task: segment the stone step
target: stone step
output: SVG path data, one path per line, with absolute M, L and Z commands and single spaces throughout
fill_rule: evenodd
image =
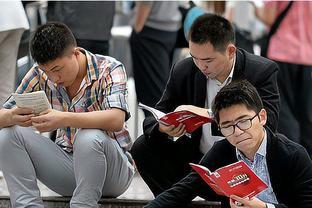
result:
M 149 202 L 149 200 L 136 200 L 128 199 L 108 198 L 102 198 L 99 202 L 99 208 L 141 208 Z M 69 208 L 69 204 L 70 198 L 68 197 L 43 197 L 45 208 Z M 196 208 L 221 208 L 220 203 L 216 202 L 198 201 L 194 201 L 193 203 L 193 207 Z M 0 196 L 0 207 L 3 208 L 10 208 L 10 200 L 8 196 Z

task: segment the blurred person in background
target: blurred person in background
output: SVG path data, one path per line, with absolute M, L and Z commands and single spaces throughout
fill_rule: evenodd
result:
M 281 99 L 281 107 L 279 116 L 278 131 L 294 141 L 300 143 L 307 149 L 308 153 L 312 156 L 312 94 L 311 90 L 312 88 L 312 29 L 310 22 L 312 18 L 312 2 L 306 1 L 297 1 L 293 3 L 277 29 L 276 33 L 271 37 L 268 46 L 267 57 L 277 62 L 280 69 L 278 73 L 278 83 Z M 277 17 L 288 5 L 289 1 L 269 1 L 264 3 L 264 7 L 257 7 L 256 14 L 268 27 L 272 26 Z
M 115 1 L 49 1 L 48 6 L 47 17 L 48 21 L 56 21 L 65 23 L 73 32 L 77 41 L 77 45 L 97 54 L 105 55 L 109 55 L 109 42 L 111 35 L 111 28 L 112 28 L 115 11 Z
M 9 96 L 15 89 L 16 69 L 17 57 L 19 45 L 22 35 L 25 30 L 29 29 L 29 25 L 26 14 L 21 1 L 0 1 L 0 106 L 2 106 L 5 101 Z
M 179 5 L 179 2 L 171 1 L 142 1 L 138 2 L 135 2 L 135 10 L 133 27 L 133 31 L 130 38 L 130 42 L 133 66 L 133 71 L 137 96 L 138 101 L 150 106 L 155 106 L 162 94 L 166 84 L 169 75 L 172 59 L 173 52 L 175 45 L 177 33 L 181 25 L 181 15 L 178 9 Z

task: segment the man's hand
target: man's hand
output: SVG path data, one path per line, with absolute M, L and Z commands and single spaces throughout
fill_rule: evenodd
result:
M 233 195 L 231 195 L 230 198 L 230 204 L 231 208 L 266 208 L 266 204 L 262 201 L 255 197 L 254 197 L 250 199 L 247 197 L 248 198 L 243 198 Z M 242 205 L 237 205 L 237 204 L 241 204 Z
M 66 112 L 63 112 L 51 109 L 49 109 L 39 114 L 41 115 L 34 117 L 31 118 L 31 119 L 33 126 L 40 132 L 46 132 L 54 130 L 58 128 L 64 127 L 64 113 Z
M 200 115 L 204 117 L 209 117 L 208 113 L 208 109 L 204 108 L 197 107 L 193 105 L 181 105 L 179 106 L 175 109 L 175 113 L 177 111 L 181 111 L 186 110 L 194 113 L 198 115 Z
M 15 108 L 11 109 L 10 124 L 17 125 L 21 126 L 26 127 L 32 126 L 32 122 L 31 118 L 35 116 L 34 114 L 34 110 L 33 109 L 25 108 L 13 107 Z
M 174 125 L 165 125 L 161 123 L 159 123 L 159 131 L 173 137 L 179 137 L 185 134 L 186 133 L 185 126 L 184 124 L 180 123 L 179 126 L 175 127 Z

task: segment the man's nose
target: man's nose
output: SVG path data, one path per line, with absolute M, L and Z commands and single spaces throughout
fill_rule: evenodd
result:
M 60 81 L 60 77 L 58 76 L 54 75 L 49 77 L 50 78 L 52 82 L 57 83 Z
M 234 135 L 237 136 L 238 136 L 244 133 L 246 131 L 242 130 L 236 126 L 235 125 L 234 131 Z
M 208 68 L 208 67 L 204 61 L 199 60 L 198 62 L 199 66 L 200 69 L 205 70 Z

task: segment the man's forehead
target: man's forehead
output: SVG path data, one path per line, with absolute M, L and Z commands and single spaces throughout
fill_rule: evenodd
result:
M 47 72 L 52 70 L 56 68 L 61 66 L 62 64 L 61 60 L 56 59 L 56 60 L 48 62 L 49 63 L 42 64 L 38 64 L 39 68 L 44 71 Z
M 253 111 L 255 110 L 249 110 L 245 105 L 241 104 L 235 104 L 237 105 L 233 105 L 227 108 L 221 109 L 219 112 L 219 118 L 220 124 L 225 123 L 239 121 L 237 120 L 243 119 L 247 117 L 253 116 L 254 113 L 257 113 Z

